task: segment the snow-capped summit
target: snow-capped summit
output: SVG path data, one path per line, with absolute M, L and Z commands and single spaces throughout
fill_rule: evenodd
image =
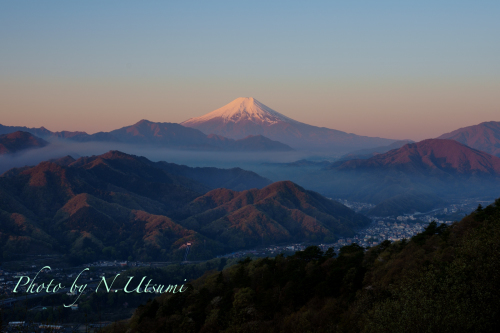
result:
M 220 108 L 202 116 L 186 120 L 181 125 L 197 129 L 207 134 L 215 134 L 234 139 L 241 139 L 251 135 L 262 135 L 272 139 L 289 145 L 296 148 L 317 149 L 323 150 L 325 149 L 349 152 L 353 148 L 368 148 L 391 144 L 394 140 L 361 136 L 332 129 L 313 126 L 294 120 L 270 108 L 251 97 L 241 97 Z
M 295 122 L 295 121 L 273 110 L 252 97 L 241 97 L 234 100 L 228 104 L 220 108 L 202 116 L 190 119 L 180 124 L 187 127 L 195 127 L 198 125 L 214 119 L 221 121 L 226 124 L 231 122 L 235 123 L 245 121 L 250 121 L 257 124 L 268 125 L 272 125 L 281 121 L 284 122 Z

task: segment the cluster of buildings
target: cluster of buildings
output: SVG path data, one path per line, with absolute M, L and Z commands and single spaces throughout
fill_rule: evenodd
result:
M 337 201 L 341 203 L 351 209 L 355 211 L 355 212 L 359 212 L 365 210 L 371 209 L 372 208 L 376 206 L 373 204 L 360 202 L 356 202 L 350 201 L 343 199 L 335 199 L 335 201 Z
M 424 230 L 427 224 L 415 223 L 406 223 L 403 221 L 392 222 L 380 220 L 374 222 L 370 227 L 360 232 L 352 238 L 340 239 L 337 243 L 331 244 L 337 249 L 343 246 L 355 243 L 365 248 L 375 246 L 386 240 L 393 241 L 398 241 L 404 239 L 409 239 Z
M 47 324 L 34 322 L 18 321 L 12 321 L 3 327 L 3 332 L 37 332 L 41 333 L 48 332 L 70 333 L 77 332 L 96 332 L 112 323 L 109 321 L 103 321 L 89 324 L 85 325 L 63 324 Z
M 226 258 L 243 258 L 257 256 L 266 256 L 273 257 L 281 253 L 287 253 L 291 254 L 295 252 L 304 250 L 307 246 L 301 243 L 295 244 L 290 244 L 278 246 L 279 245 L 274 245 L 266 247 L 256 250 L 255 249 L 249 250 L 245 250 L 229 253 L 224 255 L 216 256 L 219 258 L 223 257 Z
M 121 267 L 134 266 L 132 267 L 138 266 L 138 263 L 136 262 L 119 261 L 115 260 L 116 261 L 99 261 L 85 265 L 88 267 Z
M 378 245 L 385 240 L 394 241 L 398 241 L 411 238 L 417 234 L 423 232 L 428 225 L 434 221 L 437 223 L 451 225 L 454 221 L 440 219 L 435 215 L 446 213 L 451 214 L 457 212 L 458 208 L 453 207 L 449 208 L 442 208 L 433 212 L 436 214 L 403 215 L 395 217 L 378 217 L 374 219 L 369 227 L 360 231 L 353 238 L 342 238 L 333 243 L 317 245 L 324 251 L 327 251 L 329 247 L 334 249 L 337 254 L 341 247 L 356 243 L 358 245 L 366 248 Z M 276 245 L 265 247 L 260 249 L 246 250 L 230 253 L 218 257 L 235 258 L 244 258 L 248 256 L 266 256 L 273 257 L 280 253 L 291 254 L 295 252 L 304 250 L 309 245 L 301 243 L 276 246 Z M 352 206 L 355 205 L 360 210 L 362 203 L 348 203 Z

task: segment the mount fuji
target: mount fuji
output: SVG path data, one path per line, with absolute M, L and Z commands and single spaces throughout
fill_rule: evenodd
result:
M 181 123 L 181 125 L 197 129 L 207 134 L 216 134 L 235 139 L 240 139 L 252 135 L 262 135 L 274 140 L 287 144 L 295 148 L 303 149 L 336 150 L 340 151 L 355 148 L 370 148 L 393 143 L 395 140 L 373 137 L 362 136 L 333 129 L 309 125 L 292 119 L 270 108 L 251 97 L 241 97 L 218 109 L 199 117 L 189 119 Z

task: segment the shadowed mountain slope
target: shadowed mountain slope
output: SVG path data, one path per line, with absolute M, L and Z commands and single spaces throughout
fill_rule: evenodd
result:
M 246 247 L 279 242 L 299 241 L 301 239 L 314 239 L 318 241 L 328 241 L 340 236 L 352 235 L 355 229 L 362 227 L 369 223 L 369 219 L 355 213 L 343 205 L 323 197 L 317 193 L 306 190 L 291 182 L 286 181 L 274 183 L 260 190 L 256 189 L 240 192 L 223 189 L 214 190 L 198 198 L 184 208 L 177 216 L 186 217 L 181 224 L 191 229 L 196 230 L 203 234 L 235 247 L 234 241 L 245 245 Z
M 88 262 L 102 258 L 149 260 L 181 260 L 187 242 L 191 243 L 190 259 L 211 258 L 218 254 L 260 244 L 255 239 L 270 241 L 309 241 L 335 238 L 336 234 L 351 234 L 353 229 L 366 222 L 366 218 L 354 214 L 350 209 L 290 183 L 272 183 L 256 174 L 241 169 L 191 168 L 164 162 L 153 162 L 145 158 L 114 151 L 101 155 L 74 159 L 68 156 L 35 166 L 10 170 L 0 177 L 0 250 L 4 256 L 35 251 L 39 253 L 65 253 L 67 259 L 75 263 Z M 218 230 L 227 222 L 211 220 L 212 224 L 203 228 L 193 227 L 183 221 L 196 214 L 190 221 L 197 221 L 214 214 L 219 214 L 223 209 L 228 213 L 227 219 L 235 226 L 229 234 L 218 235 Z M 243 205 L 243 196 L 249 200 Z
M 179 209 L 197 197 L 221 185 L 232 185 L 236 188 L 243 189 L 268 185 L 269 181 L 253 173 L 239 169 L 193 168 L 161 162 L 152 162 L 145 158 L 126 154 L 116 151 L 111 151 L 103 155 L 74 159 L 69 156 L 50 162 L 43 162 L 36 166 L 9 170 L 0 179 L 0 217 L 3 227 L 0 248 L 5 253 L 15 253 L 24 241 L 27 252 L 30 244 L 45 247 L 44 252 L 64 249 L 76 261 L 88 261 L 101 257 L 105 252 L 109 257 L 113 253 L 124 260 L 130 255 L 136 258 L 177 258 L 183 254 L 176 249 L 187 241 L 204 242 L 204 253 L 198 252 L 201 257 L 211 256 L 222 251 L 223 246 L 199 235 L 191 230 L 185 230 L 167 217 L 169 211 Z M 181 175 L 181 173 L 189 174 L 200 179 L 209 178 L 206 183 L 214 187 Z M 177 170 L 178 174 L 166 172 L 166 169 Z M 162 221 L 152 223 L 147 221 Z

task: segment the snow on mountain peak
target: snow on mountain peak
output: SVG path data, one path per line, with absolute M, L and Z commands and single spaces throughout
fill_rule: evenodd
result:
M 295 121 L 275 111 L 251 97 L 241 97 L 234 100 L 228 104 L 220 108 L 202 116 L 190 119 L 180 124 L 187 126 L 192 126 L 196 124 L 205 122 L 213 119 L 217 119 L 225 123 L 245 121 L 251 121 L 255 123 L 269 125 L 275 124 L 279 122 L 293 122 Z

